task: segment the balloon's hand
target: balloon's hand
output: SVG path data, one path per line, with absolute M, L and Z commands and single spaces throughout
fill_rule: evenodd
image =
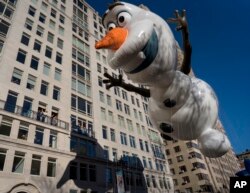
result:
M 106 84 L 106 88 L 109 89 L 114 86 L 122 86 L 122 82 L 123 82 L 122 78 L 122 74 L 121 76 L 120 74 L 118 79 L 113 77 L 109 74 L 108 73 L 104 73 L 104 76 L 107 78 L 109 78 L 102 81 L 104 82 L 102 83 Z
M 184 10 L 182 10 L 181 15 L 180 15 L 178 10 L 175 10 L 175 18 L 171 18 L 167 19 L 167 22 L 172 23 L 176 23 L 177 25 L 176 30 L 178 31 L 187 29 L 188 23 L 187 25 L 186 15 L 186 11 Z

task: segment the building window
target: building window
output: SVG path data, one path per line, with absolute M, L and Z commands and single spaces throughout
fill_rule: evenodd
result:
M 119 115 L 118 116 L 118 123 L 121 128 L 126 129 L 124 118 L 125 117 L 123 117 Z
M 107 128 L 104 126 L 102 126 L 102 129 L 103 139 L 107 139 L 108 138 L 107 135 Z
M 26 88 L 32 90 L 34 90 L 36 82 L 36 77 L 33 76 L 29 74 L 28 77 Z
M 3 118 L 0 126 L 0 135 L 10 136 L 12 124 L 12 120 L 5 118 Z
M 182 185 L 184 185 L 190 182 L 190 180 L 188 176 L 184 176 L 186 177 L 181 177 L 183 178 L 183 182 Z
M 111 96 L 107 95 L 107 104 L 110 106 L 112 106 Z
M 63 25 L 65 22 L 65 17 L 61 15 L 60 15 L 59 20 Z
M 44 2 L 42 2 L 41 7 L 42 10 L 46 12 L 48 8 L 48 5 Z
M 62 54 L 61 54 L 57 52 L 56 55 L 56 62 L 60 64 L 62 64 Z
M 141 128 L 139 124 L 137 122 L 136 124 L 137 132 L 140 136 L 142 133 Z
M 25 33 L 23 33 L 21 39 L 21 43 L 27 46 L 29 45 L 30 35 L 29 35 Z
M 30 15 L 34 17 L 35 16 L 36 10 L 34 7 L 30 6 L 28 11 L 29 15 Z
M 112 151 L 113 161 L 117 161 L 118 159 L 117 149 L 112 148 Z
M 120 97 L 120 91 L 119 87 L 114 87 L 114 94 Z
M 148 143 L 149 142 L 145 141 L 145 148 L 147 152 L 149 152 L 149 148 Z
M 53 99 L 56 100 L 60 100 L 60 88 L 54 86 L 53 91 Z
M 124 104 L 124 109 L 126 114 L 129 115 L 130 115 L 130 109 L 128 105 L 126 104 Z
M 16 103 L 18 94 L 14 92 L 10 91 L 9 91 L 5 105 L 4 109 L 9 112 L 13 112 L 14 114 L 16 107 Z
M 6 22 L 3 20 L 1 20 L 0 23 L 0 32 L 2 37 L 5 38 L 8 32 L 9 26 L 10 24 Z
M 52 33 L 48 32 L 47 37 L 47 41 L 53 44 L 54 39 L 54 35 Z
M 37 26 L 37 29 L 36 34 L 41 37 L 43 37 L 44 32 L 44 28 L 40 26 Z
M 180 146 L 176 146 L 175 148 L 174 146 L 174 149 L 176 153 L 181 151 Z
M 0 171 L 3 171 L 4 169 L 5 162 L 7 150 L 5 149 L 0 148 Z
M 58 2 L 57 0 L 52 0 L 52 2 L 56 7 Z
M 129 136 L 130 142 L 130 146 L 134 148 L 136 148 L 135 137 L 131 136 Z
M 63 40 L 62 40 L 58 38 L 57 41 L 57 47 L 61 49 L 63 49 L 63 42 L 64 44 Z
M 65 6 L 61 5 L 60 8 L 62 12 L 65 12 L 66 8 Z
M 108 121 L 112 123 L 114 123 L 114 119 L 113 112 L 112 111 L 108 111 Z
M 64 34 L 64 28 L 60 26 L 59 27 L 59 34 L 63 36 Z
M 24 164 L 25 158 L 25 153 L 16 151 L 15 154 L 13 162 L 12 171 L 14 173 L 23 173 Z
M 157 188 L 157 184 L 156 181 L 155 176 L 152 176 L 152 181 L 154 189 L 155 188 Z
M 97 65 L 97 70 L 100 74 L 102 71 L 102 69 L 100 64 L 98 62 Z
M 103 108 L 101 108 L 101 118 L 102 120 L 106 120 L 106 110 Z
M 39 42 L 41 41 L 35 40 L 33 48 L 35 51 L 40 52 L 41 48 L 41 44 L 43 43 Z
M 115 134 L 115 130 L 114 129 L 110 129 L 110 137 L 111 141 L 115 142 L 115 137 L 116 139 Z
M 19 49 L 16 60 L 19 62 L 24 64 L 25 63 L 26 55 L 27 52 L 23 51 L 24 50 Z
M 127 119 L 127 124 L 128 130 L 133 131 L 133 124 L 131 120 Z
M 99 100 L 104 103 L 105 103 L 105 99 L 104 94 L 102 91 L 99 91 Z
M 150 158 L 148 158 L 149 168 L 152 169 L 153 169 L 153 167 L 152 162 Z
M 49 76 L 50 72 L 51 65 L 47 63 L 44 63 L 43 70 L 43 74 Z
M 39 155 L 32 155 L 31 172 L 30 170 L 30 174 L 33 175 L 40 175 L 41 161 L 41 156 Z
M 192 162 L 193 168 L 194 169 L 201 168 L 205 170 L 206 170 L 206 168 L 205 164 L 204 164 L 200 162 L 194 162 L 193 164 Z
M 49 83 L 48 83 L 44 81 L 42 81 L 40 92 L 40 94 L 47 96 L 48 92 Z
M 39 20 L 40 22 L 45 23 L 46 17 L 44 14 L 40 13 Z
M 48 160 L 47 171 L 47 176 L 50 177 L 55 177 L 56 175 L 56 159 L 54 158 L 50 158 L 49 156 Z
M 12 76 L 11 81 L 12 82 L 16 84 L 20 85 L 23 71 L 20 70 L 16 68 L 14 68 Z
M 121 144 L 126 145 L 127 145 L 127 137 L 125 133 L 120 132 Z
M 57 132 L 54 131 L 50 131 L 49 143 L 49 147 L 53 148 L 57 148 Z
M 55 25 L 56 23 L 52 20 L 50 20 L 49 23 L 49 27 L 54 30 L 55 29 Z
M 96 166 L 94 165 L 89 165 L 89 179 L 91 182 L 95 182 L 96 180 Z
M 146 175 L 146 182 L 148 187 L 150 187 L 150 184 L 151 180 L 149 175 Z
M 104 159 L 107 159 L 108 161 L 109 157 L 109 147 L 105 146 L 104 147 L 103 151 L 104 155 Z
M 182 155 L 178 156 L 176 158 L 178 162 L 180 162 L 184 160 Z
M 13 10 L 7 6 L 5 10 L 4 15 L 5 17 L 11 20 L 14 12 L 14 10 Z
M 42 145 L 43 144 L 44 130 L 45 129 L 36 128 L 35 136 L 34 143 L 37 144 Z
M 123 90 L 122 91 L 122 95 L 123 99 L 124 99 L 128 101 L 127 92 Z
M 46 47 L 45 56 L 49 58 L 53 57 L 52 56 L 52 48 L 51 48 L 47 46 Z
M 26 123 L 22 123 L 21 121 L 19 128 L 18 135 L 18 139 L 27 140 L 28 136 L 28 126 L 30 126 Z
M 31 32 L 32 28 L 34 22 L 31 20 L 27 18 L 26 17 L 25 27 L 29 30 L 30 30 Z
M 72 67 L 72 73 L 80 78 L 89 82 L 90 80 L 90 71 L 89 71 L 82 66 L 73 62 Z
M 143 140 L 139 139 L 140 148 L 143 152 L 144 151 Z
M 80 180 L 83 181 L 87 181 L 88 172 L 87 168 L 87 164 L 81 163 L 80 164 Z
M 71 161 L 70 164 L 69 179 L 77 179 L 77 162 L 75 162 Z
M 32 55 L 31 64 L 30 62 L 30 67 L 36 70 L 38 69 L 39 59 L 33 56 Z
M 56 68 L 55 69 L 54 79 L 60 81 L 61 81 L 61 77 L 62 71 L 60 69 Z
M 56 18 L 56 14 L 57 14 L 56 10 L 52 9 L 51 10 L 51 16 L 55 18 Z
M 32 3 L 36 5 L 38 1 L 39 0 L 31 0 Z
M 185 165 L 181 166 L 179 168 L 180 171 L 179 174 L 186 172 L 187 170 Z
M 3 50 L 4 42 L 3 40 L 0 40 L 0 55 L 2 51 Z
M 190 154 L 189 159 L 193 158 L 197 158 L 202 159 L 202 155 L 199 153 L 194 151 L 189 153 Z
M 117 100 L 116 101 L 116 109 L 122 112 L 122 105 L 121 101 Z
M 98 77 L 98 84 L 101 88 L 103 84 L 102 78 L 100 77 Z

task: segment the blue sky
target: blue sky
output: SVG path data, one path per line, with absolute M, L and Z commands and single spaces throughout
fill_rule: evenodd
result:
M 166 19 L 172 17 L 175 9 L 181 10 L 186 8 L 189 25 L 191 43 L 193 48 L 192 61 L 192 67 L 197 77 L 204 80 L 210 84 L 216 92 L 219 102 L 219 116 L 231 141 L 233 147 L 236 153 L 240 153 L 246 149 L 250 149 L 250 85 L 250 61 L 248 57 L 250 56 L 250 13 L 249 9 L 250 5 L 250 0 L 240 0 L 236 2 L 235 0 L 208 0 L 204 1 L 198 0 L 166 0 L 162 1 L 142 0 L 129 0 L 125 1 L 136 5 L 143 4 L 147 6 L 154 12 Z M 90 5 L 102 15 L 106 9 L 108 4 L 113 0 L 86 0 Z M 175 36 L 180 43 L 181 37 L 179 32 L 175 32 Z M 175 26 L 171 25 L 173 31 Z

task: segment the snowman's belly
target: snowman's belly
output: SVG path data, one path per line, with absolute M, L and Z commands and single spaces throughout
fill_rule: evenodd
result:
M 186 140 L 197 139 L 205 129 L 214 125 L 217 118 L 218 112 L 217 102 L 213 92 L 209 86 L 204 82 L 198 79 L 193 79 L 192 82 L 190 93 L 183 104 L 177 108 L 170 108 L 159 105 L 159 101 L 156 101 L 154 97 L 150 98 L 149 104 L 150 114 L 151 119 L 156 128 L 160 130 L 159 127 L 161 123 L 166 123 L 172 125 L 173 129 L 173 133 L 165 133 L 168 135 L 178 139 Z

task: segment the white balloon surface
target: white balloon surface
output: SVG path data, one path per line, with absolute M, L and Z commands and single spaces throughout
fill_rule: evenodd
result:
M 150 90 L 149 109 L 150 117 L 153 124 L 161 133 L 171 138 L 183 140 L 189 140 L 198 139 L 201 151 L 205 156 L 212 157 L 219 157 L 225 154 L 230 148 L 230 143 L 227 137 L 221 131 L 214 129 L 218 116 L 218 104 L 216 96 L 211 87 L 205 82 L 194 77 L 191 77 L 177 70 L 177 50 L 178 46 L 174 37 L 167 23 L 161 18 L 148 10 L 123 2 L 117 2 L 106 11 L 103 20 L 103 25 L 107 28 L 108 32 L 106 36 L 96 44 L 96 49 L 104 48 L 108 49 L 108 64 L 114 69 L 122 69 L 130 80 L 136 83 L 148 86 Z

